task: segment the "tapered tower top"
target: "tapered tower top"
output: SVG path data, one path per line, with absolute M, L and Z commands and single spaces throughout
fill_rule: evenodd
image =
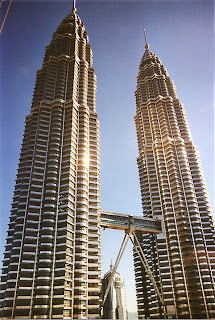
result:
M 149 47 L 149 43 L 148 45 L 146 34 L 145 29 L 143 29 L 144 33 L 145 43 L 145 48 L 148 49 Z

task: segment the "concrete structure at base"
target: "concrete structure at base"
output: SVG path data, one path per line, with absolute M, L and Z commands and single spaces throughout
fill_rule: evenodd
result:
M 135 118 L 139 152 L 138 163 L 142 200 L 143 216 L 160 219 L 163 227 L 163 234 L 139 234 L 138 239 L 163 298 L 167 315 L 174 318 L 191 319 L 199 318 L 204 319 L 215 318 L 215 231 L 212 212 L 201 167 L 198 153 L 194 145 L 189 128 L 185 111 L 177 96 L 175 87 L 160 59 L 150 49 L 146 40 L 145 52 L 141 60 L 137 77 L 136 100 L 136 114 Z M 161 308 L 160 302 L 153 286 L 141 263 L 136 251 L 134 251 L 134 258 L 138 312 L 139 318 L 164 318 L 164 308 Z
M 117 319 L 126 320 L 127 318 L 127 312 L 126 301 L 125 290 L 124 281 L 123 279 L 118 272 L 116 272 L 111 285 L 107 298 L 103 307 L 103 311 L 102 318 L 107 319 Z M 113 265 L 111 265 L 109 270 L 104 276 L 102 280 L 102 297 L 103 297 L 113 270 Z

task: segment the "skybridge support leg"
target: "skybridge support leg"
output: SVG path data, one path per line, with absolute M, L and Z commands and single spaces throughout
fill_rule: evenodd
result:
M 111 276 L 109 280 L 108 285 L 106 289 L 102 303 L 102 307 L 104 306 L 106 299 L 110 289 L 111 284 L 115 275 L 116 271 L 120 261 L 125 249 L 127 244 L 130 237 L 131 232 L 127 233 L 126 233 L 122 242 L 117 258 L 112 271 Z
M 0 32 L 1 34 L 5 21 L 7 16 L 12 2 L 12 0 L 10 0 L 10 1 L 6 10 L 2 23 L 0 27 Z M 0 8 L 3 2 L 3 0 L 1 0 L 0 4 Z
M 150 269 L 150 267 L 144 254 L 138 239 L 134 231 L 132 231 L 132 234 L 135 240 L 135 241 L 134 241 L 131 237 L 131 235 L 129 236 L 132 243 L 136 252 L 138 255 L 142 263 L 142 264 L 146 271 L 153 285 L 159 299 L 163 308 L 164 316 L 164 318 L 167 318 L 166 306 L 165 306 L 163 298 L 160 293 L 153 275 Z M 135 242 L 136 241 L 138 248 L 135 243 Z M 139 251 L 138 249 L 139 247 Z

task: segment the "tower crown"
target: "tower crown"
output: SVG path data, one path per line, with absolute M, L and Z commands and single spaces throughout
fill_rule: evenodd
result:
M 148 47 L 145 46 L 146 49 L 142 57 L 140 65 L 140 66 L 144 67 L 142 66 L 150 65 L 152 63 L 156 63 L 161 65 L 162 64 L 158 56 L 153 52 L 149 49 L 149 45 Z

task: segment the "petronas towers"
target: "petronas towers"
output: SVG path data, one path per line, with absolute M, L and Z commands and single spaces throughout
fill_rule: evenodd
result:
M 38 70 L 30 116 L 26 116 L 26 123 L 13 201 L 3 267 L 1 290 L 2 308 L 2 317 L 7 318 L 94 318 L 99 316 L 100 281 L 101 277 L 100 255 L 100 234 L 99 217 L 100 213 L 99 124 L 96 111 L 96 80 L 95 71 L 92 65 L 92 52 L 87 33 L 81 20 L 73 7 L 72 12 L 62 21 L 54 34 L 50 43 L 47 47 L 42 67 Z
M 195 318 L 205 319 L 215 317 L 215 232 L 211 208 L 209 202 L 198 154 L 193 143 L 187 121 L 186 113 L 177 96 L 175 87 L 161 61 L 150 49 L 146 41 L 146 49 L 139 66 L 139 71 L 137 79 L 136 100 L 136 114 L 135 118 L 138 140 L 139 156 L 137 160 L 138 165 L 142 199 L 143 215 L 160 219 L 163 227 L 163 233 L 158 235 L 139 235 L 143 250 L 163 297 L 167 315 L 176 318 L 188 319 Z M 139 317 L 163 318 L 164 314 L 153 287 L 146 274 L 136 254 L 134 254 L 135 271 L 138 311 Z
M 100 228 L 100 164 L 99 123 L 96 111 L 96 75 L 93 67 L 91 46 L 83 23 L 77 14 L 74 1 L 73 10 L 61 22 L 47 47 L 41 69 L 38 70 L 30 114 L 26 118 L 25 128 L 12 206 L 1 279 L 1 318 L 8 319 L 17 318 L 70 319 L 99 318 L 101 306 L 101 251 Z M 165 309 L 161 304 L 153 285 L 138 257 L 134 252 L 136 291 L 139 318 L 151 318 L 206 319 L 215 318 L 215 230 L 210 206 L 198 154 L 193 143 L 187 121 L 186 113 L 178 98 L 174 85 L 161 61 L 150 49 L 146 40 L 146 49 L 139 66 L 136 94 L 136 124 L 139 154 L 137 161 L 139 173 L 143 212 L 144 216 L 161 220 L 163 233 L 157 235 L 147 234 L 137 236 L 164 302 Z

